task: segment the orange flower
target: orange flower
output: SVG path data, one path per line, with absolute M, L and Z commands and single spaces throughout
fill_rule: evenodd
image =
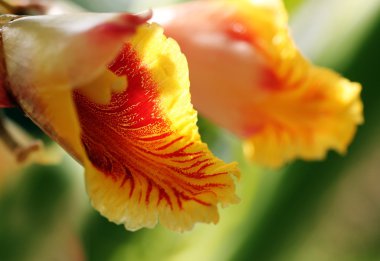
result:
M 29 117 L 84 165 L 88 192 L 95 208 L 112 221 L 123 224 L 130 230 L 155 226 L 158 220 L 168 228 L 178 231 L 191 229 L 195 222 L 217 223 L 218 219 L 217 205 L 237 202 L 232 175 L 239 175 L 235 164 L 226 164 L 212 155 L 205 144 L 201 142 L 196 125 L 197 115 L 190 102 L 187 62 L 174 41 L 163 36 L 161 27 L 144 23 L 150 15 L 110 14 L 71 14 L 52 16 L 36 16 L 19 18 L 5 25 L 2 30 L 5 61 L 9 83 L 8 91 Z
M 255 0 L 235 0 L 233 1 L 195 1 L 171 7 L 155 10 L 153 20 L 165 27 L 165 33 L 177 40 L 188 59 L 190 72 L 191 90 L 194 106 L 203 115 L 215 123 L 226 128 L 244 139 L 244 149 L 248 157 L 265 165 L 276 167 L 296 158 L 311 159 L 322 159 L 330 148 L 341 153 L 345 152 L 354 135 L 358 124 L 362 123 L 362 104 L 359 97 L 361 86 L 357 83 L 353 83 L 330 70 L 314 66 L 303 57 L 297 49 L 290 36 L 287 24 L 287 14 L 280 0 L 265 1 Z

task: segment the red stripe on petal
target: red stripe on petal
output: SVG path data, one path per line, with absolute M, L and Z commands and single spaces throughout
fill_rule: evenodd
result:
M 128 88 L 122 93 L 116 93 L 112 95 L 111 101 L 108 105 L 97 104 L 78 92 L 73 95 L 82 129 L 82 139 L 88 158 L 96 169 L 103 173 L 105 178 L 114 181 L 121 194 L 128 195 L 128 198 L 148 207 L 152 204 L 160 208 L 167 208 L 173 211 L 184 210 L 190 201 L 203 206 L 215 206 L 218 192 L 213 191 L 233 186 L 228 172 L 212 171 L 216 163 L 220 164 L 200 141 L 196 141 L 178 134 L 175 130 L 172 130 L 170 121 L 166 117 L 160 106 L 160 98 L 159 87 L 130 45 L 125 45 L 123 50 L 110 66 L 110 70 L 119 76 L 128 78 Z

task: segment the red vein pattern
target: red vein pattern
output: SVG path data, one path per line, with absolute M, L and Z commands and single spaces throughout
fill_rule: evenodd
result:
M 120 54 L 108 68 L 119 76 L 125 76 L 128 81 L 128 88 L 122 94 L 113 94 L 110 104 L 104 105 L 96 104 L 78 92 L 73 94 L 82 130 L 82 141 L 86 152 L 91 163 L 101 174 L 108 184 L 113 183 L 112 193 L 106 195 L 102 206 L 107 209 L 107 197 L 110 202 L 121 201 L 118 205 L 117 215 L 103 213 L 118 223 L 124 222 L 128 229 L 137 229 L 144 226 L 153 226 L 159 216 L 162 223 L 175 230 L 183 230 L 190 229 L 195 221 L 210 222 L 216 222 L 218 217 L 216 206 L 217 202 L 232 203 L 228 198 L 235 189 L 230 175 L 231 167 L 221 167 L 221 161 L 213 156 L 201 141 L 178 135 L 171 127 L 170 121 L 160 107 L 160 99 L 159 86 L 153 79 L 149 71 L 140 60 L 137 54 L 127 43 Z M 146 218 L 150 221 L 133 220 Z M 95 191 L 103 190 L 97 185 Z M 113 212 L 110 209 L 102 212 Z M 145 209 L 149 209 L 150 213 L 146 213 Z

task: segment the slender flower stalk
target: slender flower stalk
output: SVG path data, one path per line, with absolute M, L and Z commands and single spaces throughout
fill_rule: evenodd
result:
M 15 130 L 15 126 L 9 125 L 12 123 L 6 123 L 3 117 L 0 117 L 0 139 L 2 140 L 3 144 L 9 152 L 13 153 L 15 156 L 17 162 L 22 163 L 28 158 L 29 154 L 40 150 L 42 146 L 41 142 L 35 141 L 37 142 L 31 142 L 27 145 L 26 146 L 20 143 L 23 143 L 19 141 L 18 142 L 17 137 L 14 137 L 16 131 Z M 5 165 L 5 161 L 3 164 Z M 11 130 L 8 129 L 11 128 Z
M 61 155 L 54 147 L 44 147 L 41 141 L 33 139 L 30 135 L 13 122 L 0 113 L 0 195 L 3 188 L 13 176 L 23 168 L 33 163 L 37 163 L 43 165 L 50 165 L 60 163 Z

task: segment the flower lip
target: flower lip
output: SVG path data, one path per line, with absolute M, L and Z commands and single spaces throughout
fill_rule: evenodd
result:
M 239 173 L 235 164 L 226 164 L 212 154 L 200 138 L 196 124 L 196 113 L 190 102 L 188 71 L 186 60 L 175 41 L 163 35 L 163 30 L 157 25 L 138 26 L 151 16 L 150 10 L 140 19 L 123 14 L 119 15 L 108 14 L 86 15 L 76 14 L 70 15 L 22 18 L 8 24 L 3 30 L 5 57 L 12 94 L 26 114 L 52 138 L 84 165 L 88 192 L 94 207 L 109 219 L 117 223 L 123 223 L 127 229 L 134 230 L 144 227 L 153 227 L 159 220 L 165 226 L 178 231 L 190 230 L 196 222 L 214 223 L 218 222 L 218 204 L 224 206 L 237 202 L 233 177 Z M 95 88 L 107 88 L 111 93 L 110 100 L 100 98 L 90 90 L 91 86 Z M 110 87 L 100 84 L 109 78 L 113 81 Z M 116 77 L 109 77 L 105 70 L 110 70 Z M 82 19 L 78 27 L 75 18 Z
M 216 223 L 218 219 L 217 204 L 237 203 L 232 176 L 238 174 L 235 164 L 226 164 L 212 155 L 205 144 L 201 142 L 195 122 L 196 114 L 190 103 L 188 75 L 185 59 L 173 39 L 166 39 L 157 25 L 148 25 L 139 28 L 138 33 L 124 47 L 122 51 L 109 67 L 113 73 L 128 80 L 128 87 L 120 93 L 113 93 L 111 100 L 108 104 L 98 104 L 79 90 L 74 92 L 73 96 L 81 126 L 81 139 L 86 155 L 85 167 L 88 192 L 91 196 L 93 205 L 104 215 L 116 223 L 123 223 L 127 229 L 134 230 L 144 227 L 153 227 L 159 219 L 164 226 L 177 231 L 191 230 L 195 222 Z

